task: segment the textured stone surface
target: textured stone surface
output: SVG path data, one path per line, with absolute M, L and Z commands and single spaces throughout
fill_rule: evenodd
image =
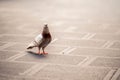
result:
M 101 41 L 87 40 L 76 40 L 72 39 L 74 40 L 68 39 L 60 39 L 58 40 L 52 44 L 61 45 L 72 46 L 85 47 L 102 47 L 105 43 L 105 41 Z
M 15 55 L 19 54 L 19 52 L 9 51 L 0 51 L 0 60 L 5 60 Z
M 23 44 L 19 43 L 17 43 L 9 47 L 5 48 L 5 50 L 9 50 L 12 51 L 10 50 L 15 51 L 24 51 L 28 49 L 26 49 L 28 45 L 29 44 L 23 43 L 25 44 L 21 43 Z
M 112 48 L 120 49 L 120 42 L 115 42 L 114 44 L 109 47 Z
M 93 37 L 92 38 L 92 39 L 96 39 L 101 40 L 99 39 L 104 40 L 109 40 L 107 41 L 114 40 L 112 41 L 116 40 L 120 40 L 120 35 L 110 34 L 97 34 Z
M 64 46 L 59 47 L 61 46 L 51 46 L 53 45 L 46 47 L 45 51 L 51 54 L 52 53 L 56 53 L 56 54 L 60 53 L 66 49 L 68 47 Z M 41 49 L 41 51 L 42 51 L 42 50 Z
M 100 58 L 102 57 L 98 58 L 91 63 L 90 65 L 93 66 L 97 66 L 110 67 L 120 67 L 120 58 Z
M 0 41 L 0 46 L 2 46 L 6 43 L 1 43 Z
M 120 76 L 116 79 L 119 80 L 120 80 Z
M 36 47 L 32 49 L 28 50 L 26 49 L 29 44 L 30 43 L 26 44 L 27 43 L 23 44 L 24 43 L 20 44 L 22 43 L 18 43 L 14 45 L 6 48 L 3 50 L 8 50 L 12 51 L 10 50 L 15 51 L 29 51 L 38 52 L 38 48 Z M 58 46 L 54 46 L 50 45 L 46 47 L 45 51 L 49 53 L 57 53 L 57 54 L 61 52 L 68 47 L 64 46 L 66 47 L 62 46 L 63 47 Z M 41 51 L 42 53 L 42 50 Z
M 33 62 L 46 63 L 60 64 L 69 65 L 76 65 L 85 59 L 85 57 L 76 56 L 72 56 L 60 55 L 53 54 L 45 55 L 39 55 L 35 53 L 28 53 L 27 55 L 23 56 L 22 57 L 17 59 L 17 61 L 23 61 L 30 62 L 28 61 Z
M 21 72 L 22 74 L 25 70 L 30 68 L 31 66 L 32 68 L 32 64 L 19 63 L 11 62 L 0 62 L 0 72 L 1 70 L 0 74 L 13 75 L 20 75 Z
M 120 0 L 109 0 L 111 1 L 103 0 L 63 0 L 51 0 L 53 1 L 47 0 L 0 0 L 0 80 L 110 80 L 115 77 L 119 79 L 118 70 L 120 66 L 120 41 L 119 43 L 120 37 L 120 12 L 119 7 L 120 9 Z M 38 51 L 36 47 L 30 51 L 26 49 L 27 45 L 41 32 L 45 23 L 47 23 L 49 27 L 52 37 L 53 42 L 44 50 L 50 54 L 42 56 L 34 54 Z
M 76 67 L 61 66 L 54 66 L 56 65 L 53 66 L 49 65 L 51 66 L 47 66 L 40 70 L 41 71 L 35 72 L 37 73 L 33 75 L 39 78 L 47 80 L 48 79 L 49 80 L 53 79 L 57 80 L 55 79 L 60 80 L 69 80 L 67 79 L 72 80 L 79 80 L 77 79 L 84 80 L 90 80 L 88 79 L 93 80 L 101 80 L 105 77 L 109 70 L 110 69 L 104 68 L 90 68 Z
M 0 38 L 0 41 L 5 42 L 20 42 L 18 43 L 22 42 L 20 43 L 25 42 L 27 42 L 25 43 L 32 41 L 30 40 L 34 40 L 30 37 L 18 36 L 4 36 Z
M 63 38 L 68 39 L 80 39 L 86 35 L 87 34 L 81 33 L 73 33 L 67 32 L 69 33 L 61 32 L 55 32 L 57 33 L 53 33 L 53 37 L 54 36 L 57 38 L 65 39 Z
M 95 24 L 78 24 L 76 25 L 80 27 L 76 27 L 73 31 L 72 29 L 71 32 L 83 32 L 96 33 L 113 33 L 119 31 L 120 28 L 114 29 L 110 27 L 108 27 L 104 24 L 99 24 L 93 23 Z M 73 24 L 73 26 L 74 26 L 74 25 Z
M 120 57 L 120 50 L 104 49 L 100 49 L 88 48 L 78 48 L 73 51 L 69 53 L 71 54 L 74 55 L 79 55 L 92 56 L 103 56 L 106 57 L 104 56 L 109 57 Z

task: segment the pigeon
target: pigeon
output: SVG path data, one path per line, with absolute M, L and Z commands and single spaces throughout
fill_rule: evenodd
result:
M 48 25 L 46 24 L 45 23 L 43 30 L 41 34 L 40 34 L 36 37 L 35 37 L 34 41 L 33 41 L 28 45 L 27 49 L 31 49 L 35 47 L 38 47 L 38 54 L 49 54 L 47 53 L 46 53 L 44 49 L 45 49 L 46 46 L 50 43 L 52 39 L 51 35 L 49 31 Z M 42 48 L 43 53 L 40 53 L 40 49 Z

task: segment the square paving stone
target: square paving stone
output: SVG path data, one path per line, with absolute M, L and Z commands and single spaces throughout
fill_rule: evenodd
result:
M 44 80 L 103 80 L 103 79 L 107 74 L 110 70 L 111 69 L 103 68 L 94 68 L 80 67 L 75 67 L 65 66 L 53 65 L 49 65 L 43 68 L 39 71 L 34 74 L 33 76 Z
M 11 28 L 12 27 L 8 28 L 6 30 L 6 28 L 1 30 L 0 33 L 1 34 L 12 34 L 19 35 L 20 34 L 21 35 L 25 35 L 30 33 L 30 31 L 26 30 L 27 31 L 15 29 L 13 27 Z M 13 30 L 10 30 L 11 29 Z
M 110 34 L 96 34 L 96 35 L 92 37 L 92 39 L 105 40 L 110 40 L 108 41 L 113 40 L 120 40 L 120 35 Z
M 104 30 L 104 26 L 103 28 L 100 24 L 83 24 L 83 26 L 82 24 L 80 28 L 79 26 L 76 30 L 76 32 L 81 32 L 79 31 L 86 32 L 95 33 L 99 33 L 104 32 L 105 28 Z
M 27 50 L 27 45 L 28 47 L 29 43 L 28 44 L 24 43 L 26 44 L 22 43 L 18 43 L 16 44 L 11 46 L 4 49 L 4 50 L 11 51 L 23 51 Z
M 68 39 L 80 39 L 86 35 L 87 34 L 81 33 L 77 33 L 65 32 L 55 32 L 51 34 L 56 38 L 60 38 L 65 39 L 63 38 Z
M 99 66 L 108 67 L 118 67 L 119 69 L 120 65 L 120 58 L 111 58 L 113 57 L 109 58 L 104 58 L 100 57 L 98 58 L 92 62 L 91 61 L 90 66 L 97 66 L 101 67 Z
M 0 51 L 0 60 L 5 60 L 9 58 L 10 57 L 15 56 L 13 55 L 19 54 L 19 52 L 9 51 Z
M 31 53 L 33 52 L 30 53 L 30 52 L 24 56 L 21 57 L 15 60 L 19 61 L 32 62 L 46 63 L 60 64 L 71 65 L 76 65 L 81 62 L 86 58 L 84 57 L 79 56 L 75 56 L 61 55 L 52 54 L 44 55 L 39 55 L 35 53 Z
M 24 72 L 26 70 L 32 67 L 33 64 L 24 63 L 10 62 L 0 62 L 0 74 L 13 75 L 19 75 L 19 74 Z
M 97 41 L 93 40 L 77 40 L 73 39 L 75 40 L 71 39 L 60 39 L 51 44 L 58 45 L 71 46 L 85 47 L 102 47 L 104 45 L 105 41 L 99 41 L 95 40 Z
M 109 47 L 112 48 L 120 49 L 120 42 L 115 42 L 114 44 Z
M 104 49 L 100 49 L 90 48 L 78 48 L 73 51 L 69 53 L 75 55 L 79 55 L 92 56 L 101 56 L 114 57 L 120 57 L 120 50 Z
M 75 29 L 70 32 L 81 32 L 94 33 L 114 33 L 118 31 L 120 29 L 114 29 L 116 28 L 112 29 L 114 28 L 108 28 L 110 27 L 106 28 L 107 27 L 101 24 L 97 24 L 93 23 L 95 24 L 77 24 L 76 27 L 77 25 L 76 29 Z M 72 21 L 72 23 L 73 23 L 73 22 Z M 75 25 L 74 24 L 74 26 L 75 26 Z
M 8 35 L 0 37 L 0 41 L 5 42 L 14 42 L 27 43 L 32 41 L 33 40 L 35 39 L 31 37 L 21 36 L 6 36 Z

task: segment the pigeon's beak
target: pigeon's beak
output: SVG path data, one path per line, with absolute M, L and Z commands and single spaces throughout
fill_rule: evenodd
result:
M 46 23 L 44 26 L 44 29 L 48 29 L 48 25 Z

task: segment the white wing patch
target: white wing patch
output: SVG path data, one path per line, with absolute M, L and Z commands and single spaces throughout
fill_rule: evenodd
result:
M 33 48 L 34 47 L 38 47 L 42 42 L 43 38 L 41 34 L 40 34 L 36 37 L 35 37 L 34 41 L 33 41 L 28 45 L 28 49 L 29 47 Z
M 35 38 L 35 42 L 36 41 L 38 45 L 41 44 L 43 38 L 41 34 L 40 34 Z
M 33 41 L 27 46 L 30 47 L 35 47 L 36 45 L 34 41 Z

